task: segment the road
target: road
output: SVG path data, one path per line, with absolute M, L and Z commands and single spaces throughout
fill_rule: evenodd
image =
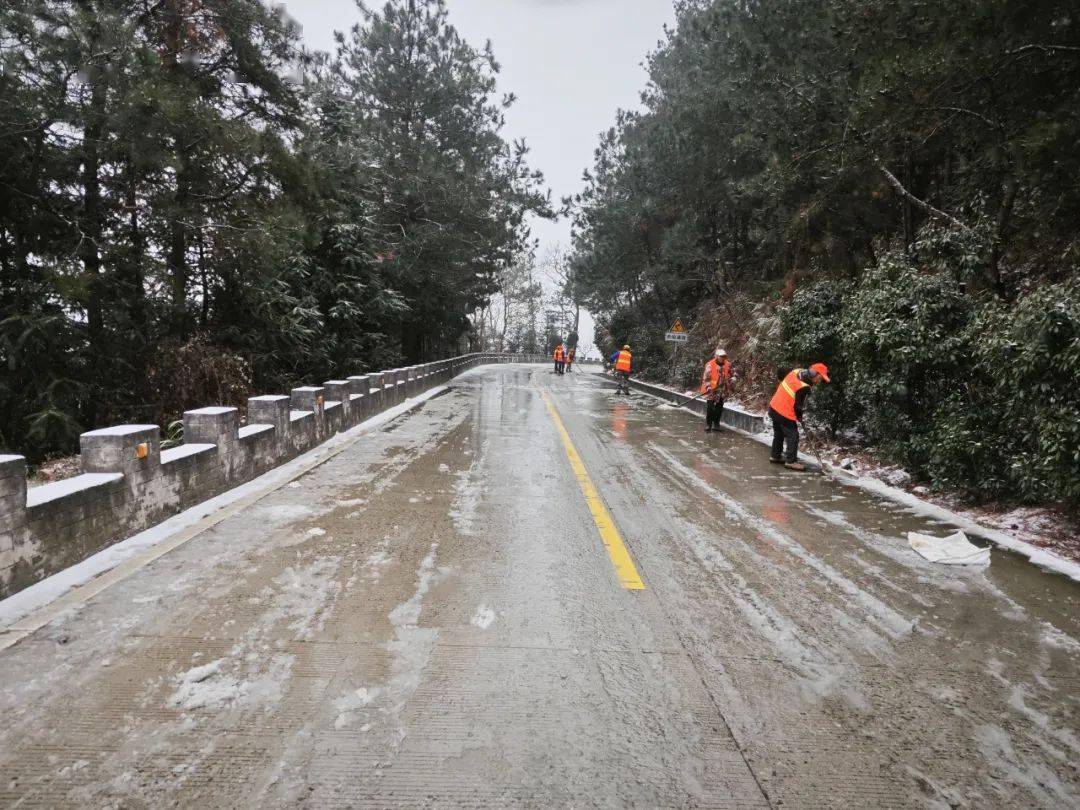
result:
M 5 806 L 240 807 L 598 806 L 771 807 L 1076 806 L 1080 798 L 1080 587 L 999 551 L 986 572 L 930 566 L 906 548 L 906 531 L 946 528 L 853 488 L 767 464 L 765 448 L 734 433 L 705 434 L 698 419 L 641 394 L 618 398 L 601 375 L 577 372 L 558 378 L 545 366 L 492 366 L 457 380 L 444 392 L 73 609 L 0 654 L 0 804 Z

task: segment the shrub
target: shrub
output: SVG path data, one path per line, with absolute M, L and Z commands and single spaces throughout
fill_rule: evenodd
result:
M 831 433 L 854 421 L 853 406 L 847 395 L 847 373 L 844 362 L 838 362 L 842 357 L 842 319 L 845 303 L 851 291 L 851 284 L 845 281 L 823 280 L 797 290 L 788 303 L 778 308 L 779 328 L 779 340 L 768 353 L 770 362 L 775 365 L 777 380 L 795 367 L 805 367 L 815 362 L 825 362 L 830 368 L 830 385 L 818 386 L 813 395 L 813 413 L 816 421 L 825 423 Z M 775 381 L 769 383 L 775 389 Z
M 912 253 L 889 251 L 851 287 L 837 281 L 820 282 L 797 292 L 779 312 L 781 329 L 771 355 L 783 369 L 821 358 L 828 363 L 835 383 L 815 390 L 810 408 L 836 428 L 858 428 L 885 458 L 901 463 L 939 488 L 952 488 L 975 500 L 994 499 L 1025 503 L 1062 502 L 1074 511 L 1080 506 L 1080 279 L 1045 284 L 1023 292 L 1015 302 L 1005 301 L 988 292 L 972 293 L 968 282 L 979 269 L 965 246 L 927 238 Z
M 1026 501 L 1063 500 L 1075 509 L 1080 502 L 1080 280 L 1075 277 L 1070 281 L 1042 286 L 1021 297 L 1014 306 L 1000 305 L 985 308 L 973 325 L 975 354 L 978 376 L 974 386 L 975 409 L 1003 452 L 1002 465 L 1008 470 L 999 494 Z
M 251 388 L 251 370 L 247 362 L 241 357 L 219 346 L 213 345 L 205 335 L 196 335 L 182 343 L 170 343 L 163 346 L 152 360 L 148 373 L 149 386 L 158 404 L 157 421 L 162 422 L 180 415 L 185 409 L 214 405 L 243 407 Z
M 846 367 L 851 399 L 868 439 L 918 470 L 926 461 L 923 444 L 917 439 L 935 424 L 930 418 L 955 394 L 959 393 L 971 371 L 968 322 L 972 315 L 972 300 L 954 274 L 942 271 L 921 272 L 902 251 L 889 252 L 863 276 L 856 290 L 845 302 L 840 327 L 843 334 L 840 367 Z

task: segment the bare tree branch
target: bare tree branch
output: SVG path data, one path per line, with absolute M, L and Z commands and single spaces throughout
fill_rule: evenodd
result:
M 1004 126 L 999 122 L 994 121 L 983 114 L 965 108 L 953 106 L 939 106 L 934 109 L 949 111 L 970 116 L 982 121 L 989 126 L 1000 131 L 1004 131 Z
M 889 171 L 880 158 L 875 155 L 873 159 L 875 163 L 895 190 L 904 198 L 931 216 L 946 222 L 962 230 L 970 230 L 969 226 L 953 216 L 933 206 L 917 197 L 907 190 L 895 175 Z
M 1050 53 L 1058 51 L 1080 53 L 1080 47 L 1064 45 L 1028 44 L 1012 50 L 1006 51 L 1007 55 L 1017 55 L 1035 50 Z

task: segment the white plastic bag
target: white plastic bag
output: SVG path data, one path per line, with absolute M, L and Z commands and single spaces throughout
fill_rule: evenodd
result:
M 908 532 L 909 546 L 929 561 L 949 565 L 988 565 L 990 561 L 990 549 L 976 546 L 969 542 L 965 534 L 959 530 L 943 539 L 915 532 Z

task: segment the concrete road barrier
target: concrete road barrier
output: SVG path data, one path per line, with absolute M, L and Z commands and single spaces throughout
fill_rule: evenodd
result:
M 475 353 L 404 368 L 369 373 L 292 389 L 289 395 L 271 394 L 248 399 L 246 424 L 242 425 L 238 408 L 213 406 L 188 411 L 183 415 L 184 444 L 162 451 L 158 425 L 123 425 L 90 431 L 80 437 L 82 475 L 32 488 L 27 486 L 25 457 L 0 454 L 0 600 L 176 513 L 252 479 L 373 416 L 481 364 L 509 362 L 547 362 L 542 355 Z
M 631 388 L 651 394 L 674 404 L 681 405 L 704 416 L 706 412 L 706 401 L 702 398 L 687 402 L 688 397 L 683 394 L 658 385 L 631 378 L 629 382 Z M 740 408 L 725 404 L 722 417 L 723 423 L 731 427 L 750 433 L 760 433 L 766 431 L 766 420 L 764 416 L 746 411 Z

